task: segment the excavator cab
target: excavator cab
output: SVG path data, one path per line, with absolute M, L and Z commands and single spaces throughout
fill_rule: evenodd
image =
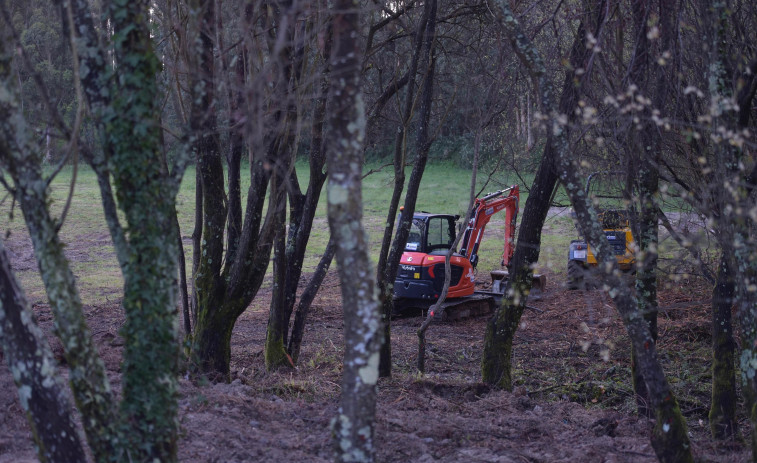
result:
M 395 284 L 395 297 L 407 302 L 412 301 L 411 305 L 420 301 L 432 301 L 438 298 L 444 284 L 444 258 L 456 239 L 456 225 L 459 215 L 435 214 L 420 212 L 414 214 L 410 231 Z M 452 277 L 451 298 L 472 294 L 474 282 L 470 262 L 462 255 L 455 253 L 451 261 Z
M 413 218 L 407 242 L 405 246 L 405 252 L 415 252 L 431 254 L 435 251 L 442 251 L 435 254 L 444 254 L 452 245 L 456 237 L 456 222 L 459 218 L 459 215 L 416 213 Z

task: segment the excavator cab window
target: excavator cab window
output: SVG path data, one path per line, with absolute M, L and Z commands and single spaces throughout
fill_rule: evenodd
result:
M 417 219 L 413 219 L 405 248 L 405 251 L 416 252 L 422 251 L 422 239 L 424 226 L 423 222 Z
M 454 242 L 456 230 L 455 225 L 456 216 L 446 215 L 429 215 L 425 212 L 413 218 L 407 241 L 405 247 L 405 251 L 410 252 L 414 252 L 429 253 L 435 250 L 444 249 L 449 249 Z
M 449 216 L 429 217 L 427 228 L 428 230 L 427 253 L 437 249 L 449 249 L 453 244 L 455 237 L 455 225 L 453 217 Z

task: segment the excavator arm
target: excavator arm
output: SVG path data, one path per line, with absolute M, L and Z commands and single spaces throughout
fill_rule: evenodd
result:
M 505 209 L 505 225 L 504 248 L 501 266 L 508 266 L 513 255 L 515 238 L 515 229 L 518 210 L 519 194 L 519 187 L 515 185 L 509 188 L 490 193 L 483 197 L 476 199 L 472 210 L 471 217 L 463 236 L 460 253 L 468 258 L 474 268 L 477 264 L 479 247 L 486 227 L 493 215 Z

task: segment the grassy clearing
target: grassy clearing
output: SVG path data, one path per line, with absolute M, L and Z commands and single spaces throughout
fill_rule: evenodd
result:
M 99 191 L 95 175 L 89 168 L 82 166 L 79 170 L 69 215 L 61 231 L 61 238 L 67 245 L 67 254 L 77 277 L 85 304 L 96 304 L 106 295 L 116 294 L 121 289 L 122 281 L 103 216 Z M 459 168 L 450 162 L 440 162 L 428 166 L 424 175 L 417 203 L 417 210 L 464 215 L 469 199 L 471 171 Z M 393 188 L 393 168 L 374 163 L 365 166 L 365 172 L 374 171 L 364 179 L 363 190 L 365 224 L 369 234 L 373 257 L 377 256 L 386 218 L 386 210 Z M 549 216 L 545 225 L 540 259 L 537 271 L 549 270 L 559 275 L 565 272 L 566 251 L 570 240 L 578 236 L 567 209 Z M 192 248 L 190 238 L 194 227 L 195 169 L 188 168 L 177 201 L 177 213 L 187 256 L 187 263 L 191 261 Z M 504 214 L 493 217 L 480 251 L 479 274 L 486 275 L 490 270 L 499 269 L 503 244 Z M 328 241 L 329 235 L 326 213 L 326 197 L 325 190 L 320 201 L 304 267 L 306 273 L 314 269 Z M 532 176 L 520 178 L 511 172 L 499 171 L 492 175 L 485 171 L 479 173 L 477 191 L 491 192 L 521 182 L 521 212 L 525 205 Z M 12 248 L 21 248 L 27 235 L 20 212 L 16 208 L 13 220 L 9 220 L 10 201 L 6 201 L 0 208 L 0 227 L 4 233 L 10 233 L 9 242 Z M 72 175 L 72 168 L 65 168 L 51 184 L 51 209 L 56 218 L 65 204 Z M 45 300 L 44 292 L 34 264 L 17 272 L 32 300 Z M 308 163 L 301 161 L 295 166 L 303 182 L 308 178 Z M 242 191 L 246 193 L 249 186 L 249 173 L 243 170 Z
M 122 280 L 103 215 L 100 196 L 95 175 L 87 166 L 81 166 L 78 171 L 75 190 L 68 216 L 61 230 L 60 235 L 78 281 L 84 304 L 96 304 L 106 296 L 117 293 L 122 288 Z M 419 210 L 463 215 L 467 206 L 471 173 L 448 163 L 427 166 L 417 204 Z M 366 166 L 365 171 L 377 170 L 366 177 L 363 188 L 365 221 L 371 240 L 373 255 L 377 255 L 386 217 L 386 206 L 391 197 L 393 185 L 393 169 L 375 164 Z M 195 170 L 191 168 L 186 172 L 177 201 L 177 214 L 189 263 L 192 250 L 190 238 L 194 226 Z M 7 199 L 0 207 L 0 227 L 7 236 L 11 250 L 28 248 L 29 243 L 22 215 L 16 206 L 11 219 L 11 202 Z M 329 235 L 326 213 L 325 191 L 319 205 L 309 248 L 306 256 L 305 271 L 313 271 L 328 241 Z M 497 268 L 501 254 L 503 218 L 490 224 L 491 231 L 482 251 L 482 269 Z M 67 198 L 73 170 L 68 166 L 51 183 L 51 209 L 53 217 L 59 217 Z M 32 263 L 17 271 L 31 300 L 40 301 L 45 299 L 44 290 L 32 258 Z M 505 173 L 494 174 L 485 191 L 491 191 L 509 186 L 516 178 Z M 307 162 L 298 162 L 296 166 L 301 179 L 307 179 L 308 167 Z M 241 191 L 246 192 L 249 186 L 249 174 L 243 171 Z M 486 176 L 480 176 L 479 190 L 482 186 Z M 523 193 L 521 205 L 525 204 L 527 194 Z

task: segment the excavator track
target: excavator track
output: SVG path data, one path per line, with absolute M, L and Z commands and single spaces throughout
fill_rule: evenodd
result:
M 473 294 L 475 295 L 463 298 L 453 299 L 444 302 L 439 312 L 441 312 L 441 317 L 433 319 L 439 322 L 448 322 L 455 321 L 492 313 L 495 306 L 495 297 L 488 295 Z
M 488 294 L 475 294 L 468 297 L 450 299 L 446 300 L 436 312 L 441 316 L 435 316 L 434 321 L 439 322 L 451 322 L 492 313 L 495 306 L 495 296 Z M 404 316 L 417 314 L 419 312 L 426 313 L 434 303 L 433 301 L 408 299 L 395 299 L 395 305 L 394 316 Z
M 491 271 L 493 283 L 491 290 L 476 290 L 473 295 L 459 298 L 447 299 L 437 311 L 442 315 L 434 318 L 434 322 L 451 322 L 492 313 L 501 303 L 504 296 L 505 284 L 509 276 L 507 271 Z M 395 298 L 393 317 L 425 315 L 430 308 L 434 305 L 434 301 L 423 299 Z M 542 293 L 546 288 L 546 275 L 534 274 L 532 282 L 532 289 L 529 297 L 533 299 L 540 299 Z

